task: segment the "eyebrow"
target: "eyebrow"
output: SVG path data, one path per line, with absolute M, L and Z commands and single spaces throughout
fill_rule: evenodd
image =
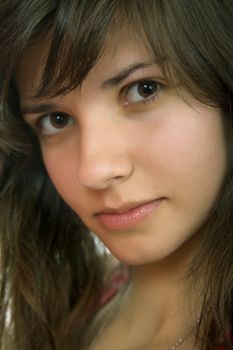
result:
M 118 85 L 126 79 L 137 70 L 153 66 L 155 65 L 155 62 L 138 62 L 140 63 L 135 63 L 123 69 L 110 78 L 105 80 L 101 85 L 102 88 L 105 88 L 114 87 Z
M 115 87 L 121 83 L 137 70 L 140 69 L 147 68 L 155 65 L 155 62 L 137 62 L 135 63 L 130 65 L 126 67 L 118 72 L 113 76 L 112 77 L 107 79 L 101 84 L 101 88 L 108 88 Z M 23 106 L 21 111 L 23 115 L 28 114 L 33 114 L 48 113 L 53 111 L 57 109 L 57 105 L 53 103 L 44 103 L 46 104 L 27 105 Z
M 22 108 L 21 112 L 23 113 L 21 114 L 33 114 L 48 113 L 57 109 L 57 105 L 52 103 L 47 104 L 31 105 L 27 105 L 23 107 Z

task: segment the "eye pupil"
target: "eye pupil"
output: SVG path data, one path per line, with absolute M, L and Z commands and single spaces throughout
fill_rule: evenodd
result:
M 68 120 L 67 116 L 63 113 L 56 113 L 51 115 L 51 123 L 54 127 L 59 128 L 59 127 L 61 128 L 67 125 L 68 121 Z
M 146 97 L 150 96 L 152 94 L 156 91 L 157 87 L 157 83 L 155 82 L 147 81 L 143 81 L 145 82 L 141 82 L 138 87 L 138 92 L 141 96 Z

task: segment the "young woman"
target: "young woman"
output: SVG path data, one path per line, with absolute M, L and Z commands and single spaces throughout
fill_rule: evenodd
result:
M 233 266 L 232 244 L 233 240 L 232 136 L 233 56 L 233 3 L 229 0 L 211 0 L 127 1 L 101 0 L 95 1 L 5 0 L 0 2 L 1 133 L 0 221 L 1 253 L 1 350 L 57 349 L 114 350 L 181 350 L 231 349 Z M 99 254 L 92 231 L 128 270 L 126 279 L 123 269 L 114 274 L 109 268 L 109 257 Z M 118 279 L 124 280 L 120 289 L 115 286 Z

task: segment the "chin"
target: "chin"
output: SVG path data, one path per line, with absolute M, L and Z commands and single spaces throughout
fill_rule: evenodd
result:
M 162 261 L 170 256 L 170 254 L 163 251 L 147 253 L 145 252 L 133 251 L 129 249 L 126 251 L 118 251 L 114 249 L 110 250 L 111 252 L 114 257 L 124 264 L 130 266 L 137 266 L 151 264 Z

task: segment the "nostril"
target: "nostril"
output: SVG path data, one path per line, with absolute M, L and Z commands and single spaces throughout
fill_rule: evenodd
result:
M 132 163 L 130 159 L 126 159 L 122 157 L 109 158 L 101 156 L 102 157 L 94 157 L 80 161 L 78 165 L 77 173 L 79 181 L 84 186 L 91 189 L 99 190 L 105 189 L 115 183 L 124 181 L 131 175 L 132 171 Z

